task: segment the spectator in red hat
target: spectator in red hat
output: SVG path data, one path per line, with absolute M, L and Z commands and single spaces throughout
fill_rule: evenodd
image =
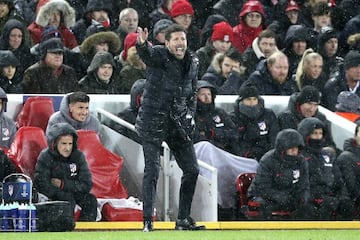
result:
M 298 18 L 300 9 L 299 6 L 295 0 L 290 0 L 287 5 L 285 11 L 286 14 L 292 24 L 296 24 L 298 22 Z
M 242 10 L 239 15 L 240 23 L 233 28 L 234 38 L 233 45 L 242 53 L 251 45 L 253 41 L 260 33 L 264 28 L 264 23 L 265 15 L 264 8 L 260 1 L 254 0 L 250 0 L 244 4 Z
M 137 52 L 136 46 L 135 46 L 138 33 L 129 33 L 126 37 L 124 43 L 124 49 L 121 54 L 120 58 L 122 62 L 123 67 L 120 72 L 120 80 L 121 78 L 120 89 L 121 93 L 125 93 L 129 94 L 132 86 L 135 81 L 139 79 L 143 79 L 146 78 L 145 73 L 146 66 L 144 62 L 140 58 Z
M 199 59 L 199 65 L 200 63 L 199 72 L 199 76 L 202 76 L 207 70 L 213 58 L 216 53 L 224 53 L 230 49 L 232 45 L 233 37 L 232 27 L 227 22 L 223 21 L 218 23 L 213 26 L 213 32 L 210 38 L 207 39 L 206 45 L 197 50 L 196 53 Z
M 191 3 L 186 0 L 178 0 L 172 5 L 171 12 L 170 10 L 172 20 L 176 23 L 180 25 L 185 28 L 186 33 L 187 37 L 188 47 L 190 50 L 195 51 L 200 48 L 200 30 L 192 23 L 194 15 L 194 10 L 191 4 Z
M 277 45 L 279 49 L 283 49 L 285 47 L 284 40 L 286 35 L 287 29 L 292 25 L 296 25 L 301 24 L 304 22 L 303 21 L 299 5 L 298 4 L 295 0 L 289 0 L 284 10 L 279 17 L 271 23 L 268 27 L 270 29 L 277 35 Z

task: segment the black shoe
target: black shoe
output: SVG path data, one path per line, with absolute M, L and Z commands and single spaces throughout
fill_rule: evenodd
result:
M 144 232 L 149 232 L 153 231 L 153 222 L 151 221 L 144 221 L 143 233 Z
M 176 222 L 175 229 L 178 230 L 204 230 L 206 229 L 204 225 L 196 225 L 195 221 L 190 217 L 188 217 L 184 219 L 177 219 Z

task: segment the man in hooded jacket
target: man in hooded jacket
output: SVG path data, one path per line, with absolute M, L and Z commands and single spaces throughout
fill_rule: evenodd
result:
M 1 126 L 0 139 L 0 148 L 5 149 L 9 149 L 15 137 L 15 135 L 17 131 L 16 126 L 14 120 L 5 114 L 7 106 L 8 99 L 6 94 L 4 90 L 0 87 L 0 122 Z
M 76 203 L 82 208 L 79 221 L 95 221 L 97 214 L 97 201 L 95 196 L 90 193 L 92 186 L 92 177 L 84 155 L 77 147 L 77 142 L 78 136 L 74 128 L 67 123 L 57 123 L 50 128 L 47 134 L 48 147 L 40 153 L 35 169 L 34 184 L 39 192 L 46 195 L 49 199 L 53 200 L 68 201 L 74 210 Z
M 64 96 L 60 104 L 60 109 L 56 112 L 51 115 L 49 119 L 46 131 L 47 135 L 52 125 L 63 122 L 68 123 L 77 130 L 82 129 L 95 131 L 95 132 L 99 133 L 100 129 L 100 123 L 98 119 L 94 116 L 90 114 L 89 107 L 90 97 L 83 92 L 74 92 L 68 94 Z
M 262 158 L 257 169 L 256 175 L 249 188 L 248 193 L 248 198 L 260 203 L 260 218 L 267 219 L 272 219 L 272 211 L 281 210 L 290 211 L 294 219 L 306 219 L 310 210 L 305 206 L 309 203 L 310 191 L 308 166 L 299 150 L 305 145 L 302 137 L 295 129 L 284 129 L 276 136 L 275 148 L 267 152 Z
M 299 124 L 298 131 L 303 137 L 305 145 L 302 153 L 305 159 L 308 163 L 309 169 L 310 197 L 311 201 L 316 207 L 314 218 L 320 220 L 332 220 L 335 212 L 338 220 L 352 219 L 353 209 L 353 203 L 350 199 L 342 178 L 340 169 L 336 164 L 336 153 L 332 148 L 326 147 L 325 142 L 326 131 L 325 130 L 325 124 L 323 123 L 317 118 L 310 117 L 302 120 Z

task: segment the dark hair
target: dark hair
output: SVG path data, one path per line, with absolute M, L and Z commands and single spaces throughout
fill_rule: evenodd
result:
M 328 3 L 323 2 L 319 2 L 315 4 L 311 9 L 311 14 L 314 16 L 321 16 L 329 14 L 331 11 L 331 7 L 328 6 Z
M 274 38 L 276 42 L 276 35 L 273 31 L 269 29 L 266 29 L 262 31 L 258 36 L 258 42 L 259 42 L 264 38 Z
M 359 131 L 360 125 L 360 123 L 358 123 L 356 124 L 355 133 L 355 137 L 357 135 L 360 130 Z
M 240 52 L 235 48 L 230 48 L 225 54 L 224 56 L 229 58 L 234 61 L 236 61 L 242 63 L 242 56 Z
M 166 28 L 165 33 L 165 40 L 170 41 L 171 37 L 171 34 L 175 32 L 182 32 L 186 33 L 185 28 L 182 26 L 178 24 L 173 24 Z
M 86 93 L 78 91 L 79 92 L 74 92 L 69 95 L 68 96 L 68 102 L 69 104 L 79 102 L 90 102 L 90 98 Z

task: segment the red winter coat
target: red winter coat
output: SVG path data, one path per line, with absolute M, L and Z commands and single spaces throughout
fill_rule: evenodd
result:
M 251 46 L 253 41 L 260 33 L 263 29 L 263 27 L 261 24 L 260 26 L 256 28 L 252 28 L 248 26 L 245 22 L 241 22 L 240 24 L 236 25 L 233 29 L 233 34 L 234 32 L 233 39 L 234 39 L 232 44 L 238 49 L 240 53 L 243 53 L 247 48 Z

